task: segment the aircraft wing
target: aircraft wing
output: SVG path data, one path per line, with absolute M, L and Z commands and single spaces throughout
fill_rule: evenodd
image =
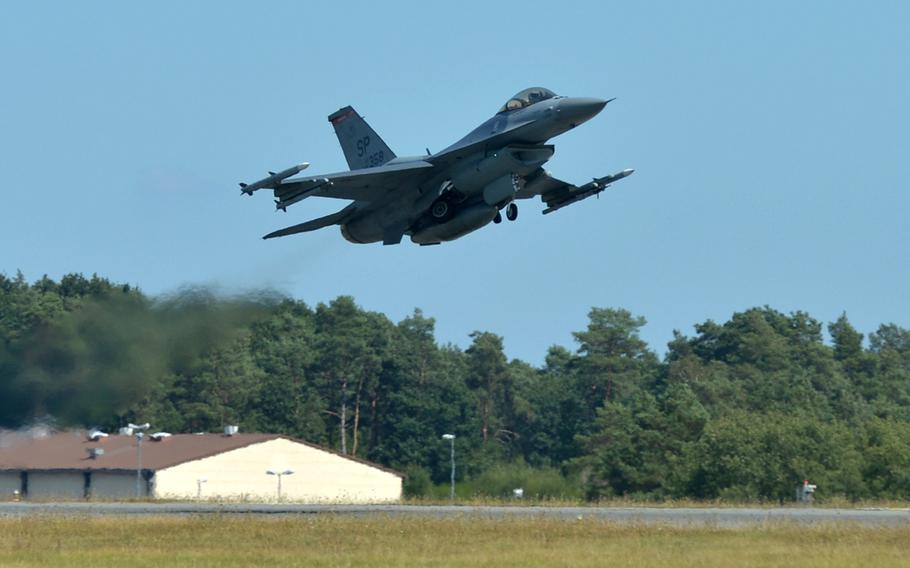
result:
M 325 175 L 283 180 L 273 188 L 276 199 L 276 207 L 281 210 L 308 197 L 314 196 L 353 200 L 371 201 L 398 187 L 413 182 L 435 165 L 424 161 L 405 162 L 330 174 Z
M 524 188 L 518 193 L 517 198 L 530 198 L 538 194 L 548 207 L 542 213 L 547 214 L 587 198 L 598 194 L 607 188 L 612 183 L 630 175 L 635 171 L 631 168 L 614 174 L 594 179 L 589 183 L 579 186 L 558 179 L 541 169 L 537 175 L 528 179 Z

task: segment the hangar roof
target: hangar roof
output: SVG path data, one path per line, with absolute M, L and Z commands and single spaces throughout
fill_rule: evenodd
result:
M 12 434 L 0 437 L 0 471 L 39 470 L 43 471 L 64 470 L 96 471 L 127 470 L 135 471 L 137 466 L 137 439 L 133 436 L 113 435 L 94 441 L 88 439 L 84 432 L 58 432 L 36 437 Z M 160 470 L 183 463 L 212 456 L 254 444 L 282 438 L 340 456 L 382 470 L 401 475 L 384 467 L 299 440 L 276 434 L 240 433 L 230 436 L 219 434 L 204 433 L 200 434 L 175 434 L 157 441 L 147 437 L 142 442 L 142 468 L 148 470 Z M 95 459 L 89 456 L 89 448 L 102 448 L 105 454 Z

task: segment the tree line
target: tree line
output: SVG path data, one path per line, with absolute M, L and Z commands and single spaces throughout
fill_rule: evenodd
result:
M 40 421 L 52 421 L 60 427 L 118 427 L 132 421 L 152 422 L 154 429 L 175 432 L 217 431 L 232 423 L 245 430 L 286 434 L 403 471 L 410 494 L 429 494 L 449 479 L 449 449 L 440 434 L 455 433 L 461 493 L 503 494 L 512 486 L 524 486 L 528 496 L 598 499 L 611 497 L 791 500 L 797 482 L 807 478 L 818 484 L 821 496 L 910 499 L 910 330 L 885 323 L 866 338 L 843 316 L 825 325 L 803 312 L 783 313 L 765 306 L 733 314 L 728 321 L 697 323 L 692 337 L 677 332 L 661 358 L 639 337 L 646 320 L 623 309 L 591 308 L 586 329 L 574 333 L 575 346 L 551 346 L 541 367 L 506 357 L 501 336 L 476 330 L 467 349 L 436 342 L 433 319 L 417 310 L 399 322 L 362 308 L 346 295 L 315 306 L 274 294 L 223 297 L 202 288 L 151 298 L 134 287 L 78 274 L 29 282 L 20 274 L 0 277 L 0 427 L 17 428 Z

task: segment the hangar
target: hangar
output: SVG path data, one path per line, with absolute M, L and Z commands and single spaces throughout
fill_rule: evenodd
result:
M 279 500 L 314 503 L 386 503 L 400 500 L 403 476 L 391 470 L 296 439 L 276 434 L 239 433 L 227 428 L 225 434 L 153 434 L 141 442 L 141 457 L 138 437 L 131 435 L 108 435 L 99 433 L 59 432 L 35 437 L 5 436 L 0 447 L 0 499 L 7 499 L 18 493 L 21 497 L 36 500 L 72 499 L 114 499 L 135 498 L 138 494 L 144 498 L 217 500 L 271 502 Z

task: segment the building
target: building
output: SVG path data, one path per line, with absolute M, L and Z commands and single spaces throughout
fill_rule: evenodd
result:
M 72 499 L 121 499 L 141 497 L 172 499 L 200 499 L 269 502 L 277 501 L 280 483 L 281 500 L 315 503 L 386 503 L 400 500 L 403 476 L 386 468 L 289 437 L 272 434 L 153 434 L 142 441 L 140 466 L 138 440 L 134 435 L 111 435 L 64 432 L 32 437 L 12 435 L 0 439 L 0 499 L 9 499 L 17 490 L 22 498 L 37 500 Z

